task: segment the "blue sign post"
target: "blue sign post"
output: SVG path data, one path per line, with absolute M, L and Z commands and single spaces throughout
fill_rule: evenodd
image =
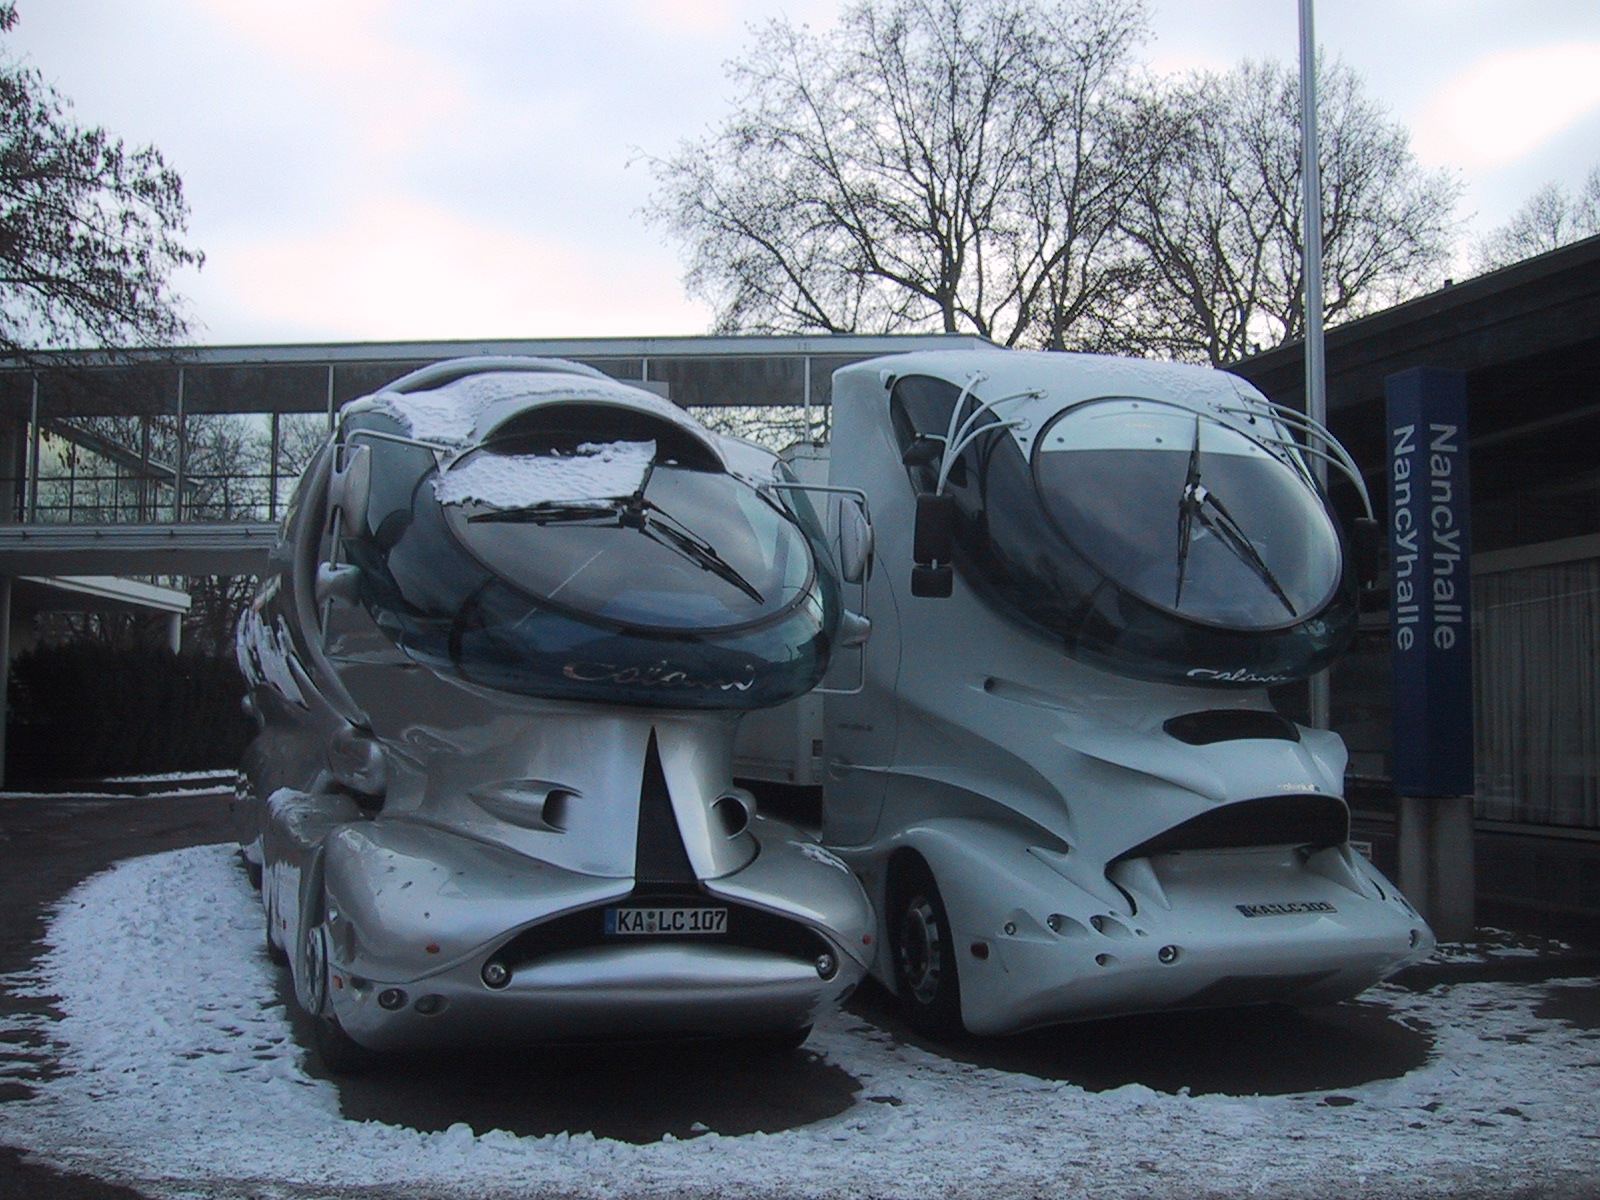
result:
M 1400 882 L 1444 937 L 1466 937 L 1472 929 L 1473 706 L 1470 583 L 1470 497 L 1468 464 L 1466 374 L 1455 371 L 1416 367 L 1386 379 L 1391 597 L 1391 646 L 1393 713 L 1392 773 L 1400 804 Z

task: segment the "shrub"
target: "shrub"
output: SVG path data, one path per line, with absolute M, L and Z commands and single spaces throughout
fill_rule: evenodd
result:
M 77 779 L 226 767 L 236 764 L 253 729 L 239 707 L 246 686 L 233 660 L 151 648 L 127 649 L 89 641 L 37 647 L 12 662 L 7 737 L 7 781 Z

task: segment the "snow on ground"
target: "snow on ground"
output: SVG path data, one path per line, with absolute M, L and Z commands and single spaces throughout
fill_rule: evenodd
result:
M 127 800 L 133 797 L 126 791 L 75 791 L 68 793 L 57 791 L 32 791 L 0 790 L 0 800 L 62 800 L 65 795 L 74 801 L 113 800 Z M 208 786 L 163 788 L 149 792 L 138 798 L 153 800 L 215 795 L 220 792 L 231 790 L 231 784 L 212 783 Z
M 207 781 L 225 777 L 231 780 L 237 772 L 233 767 L 204 770 L 197 770 L 113 776 L 105 781 L 109 783 L 143 783 L 162 782 Z
M 61 1072 L 39 1085 L 36 1097 L 0 1107 L 0 1139 L 55 1164 L 132 1184 L 155 1195 L 225 1197 L 404 1195 L 408 1197 L 837 1196 L 864 1197 L 1313 1197 L 1441 1195 L 1495 1178 L 1523 1181 L 1583 1177 L 1600 1157 L 1600 1044 L 1536 1013 L 1544 991 L 1538 984 L 1460 984 L 1418 995 L 1389 986 L 1373 993 L 1400 1021 L 1429 1028 L 1435 1056 L 1419 1070 L 1328 1095 L 1248 1096 L 1165 1094 L 1136 1084 L 1094 1094 L 1067 1083 L 961 1063 L 906 1045 L 846 1012 L 821 1021 L 808 1046 L 863 1083 L 855 1105 L 836 1117 L 780 1133 L 631 1144 L 595 1138 L 581 1130 L 540 1139 L 458 1125 L 438 1134 L 342 1118 L 335 1086 L 305 1074 L 261 946 L 260 911 L 229 846 L 208 846 L 127 861 L 81 885 L 62 902 L 49 928 L 47 955 L 12 989 L 55 998 L 61 1018 L 15 1017 L 0 1023 L 0 1039 L 15 1038 L 30 1021 L 61 1047 Z

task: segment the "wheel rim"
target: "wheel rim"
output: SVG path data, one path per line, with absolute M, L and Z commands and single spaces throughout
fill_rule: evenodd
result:
M 313 1015 L 322 1015 L 327 1002 L 327 959 L 324 929 L 319 925 L 308 930 L 305 940 L 305 997 L 307 1010 Z
M 942 968 L 941 931 L 937 914 L 926 897 L 918 895 L 907 904 L 902 918 L 898 946 L 898 955 L 902 976 L 908 991 L 918 1004 L 926 1006 L 933 1002 L 938 993 Z

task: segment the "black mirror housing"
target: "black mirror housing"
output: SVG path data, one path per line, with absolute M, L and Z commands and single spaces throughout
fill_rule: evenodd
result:
M 1352 552 L 1358 583 L 1363 588 L 1372 586 L 1376 583 L 1382 564 L 1382 530 L 1375 518 L 1361 517 L 1354 520 L 1352 531 Z
M 920 598 L 949 598 L 953 590 L 953 571 L 949 564 L 937 566 L 929 566 L 917 565 L 912 568 L 911 583 L 912 596 Z
M 923 493 L 918 495 L 913 540 L 914 567 L 912 573 L 912 594 L 917 597 L 946 598 L 952 594 L 953 574 L 951 563 L 956 512 L 954 498 L 946 494 Z

